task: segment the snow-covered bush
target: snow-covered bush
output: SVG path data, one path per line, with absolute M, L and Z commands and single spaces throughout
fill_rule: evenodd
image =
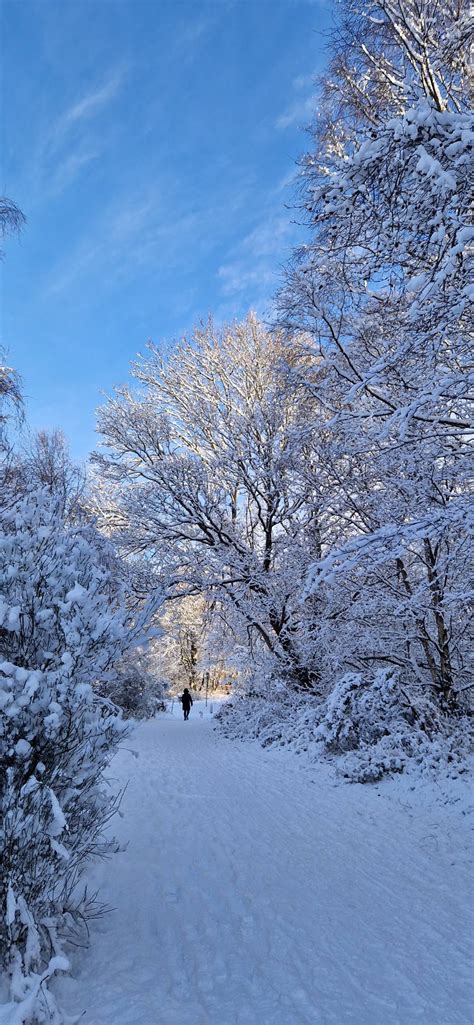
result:
M 120 588 L 116 587 L 102 556 L 104 541 L 96 545 L 91 527 L 65 527 L 58 505 L 48 492 L 40 489 L 25 495 L 4 497 L 0 513 L 0 949 L 3 967 L 9 977 L 11 1006 L 2 1009 L 12 1022 L 61 1022 L 46 981 L 55 971 L 68 969 L 61 944 L 64 933 L 84 913 L 78 883 L 87 859 L 115 850 L 115 843 L 103 835 L 117 800 L 104 785 L 104 770 L 126 728 L 116 707 L 96 693 L 95 685 L 113 672 L 113 665 L 126 651 L 132 635 Z
M 409 693 L 394 670 L 382 669 L 372 677 L 351 671 L 341 678 L 325 700 L 312 695 L 302 695 L 281 687 L 275 691 L 270 687 L 257 693 L 237 695 L 223 705 L 215 717 L 220 730 L 231 739 L 256 740 L 264 747 L 290 747 L 294 751 L 315 760 L 323 756 L 335 761 L 338 774 L 352 782 L 375 782 L 384 776 L 410 769 L 425 772 L 444 770 L 458 774 L 465 771 L 472 748 L 472 719 L 461 712 L 456 718 L 442 712 L 434 698 Z
M 257 740 L 263 747 L 276 746 L 290 746 L 298 753 L 308 752 L 315 748 L 315 735 L 321 718 L 323 707 L 321 700 L 313 695 L 299 693 L 282 686 L 274 690 L 270 686 L 266 692 L 236 695 L 222 705 L 215 717 L 219 728 L 227 737 L 240 740 Z
M 408 697 L 404 697 L 397 674 L 392 670 L 380 670 L 373 679 L 366 679 L 359 673 L 348 673 L 340 679 L 326 701 L 325 712 L 316 735 L 329 752 L 339 754 L 367 745 L 373 745 L 383 737 L 392 734 L 401 723 L 413 725 L 414 723 L 428 735 L 438 731 L 440 727 L 440 717 L 436 707 L 425 702 L 423 709 L 416 707 Z
M 441 722 L 439 732 L 429 737 L 421 728 L 408 728 L 407 724 L 402 722 L 394 733 L 383 736 L 373 745 L 364 745 L 356 751 L 349 752 L 337 762 L 337 773 L 350 782 L 377 782 L 385 776 L 406 771 L 425 775 L 440 774 L 456 777 L 470 770 L 473 747 L 472 724 L 469 718 L 460 717 L 455 723 L 445 720 Z
M 338 768 L 340 773 L 354 781 L 373 782 L 388 773 L 403 771 L 408 758 L 420 748 L 425 749 L 443 729 L 442 717 L 438 707 L 428 699 L 415 701 L 402 687 L 397 673 L 392 670 L 381 669 L 370 679 L 359 673 L 348 673 L 339 680 L 326 702 L 324 716 L 315 734 L 316 740 L 321 742 L 328 753 L 339 755 L 354 751 L 358 754 L 343 759 Z
M 154 666 L 153 661 L 153 656 L 148 649 L 135 648 L 118 663 L 113 681 L 107 685 L 105 693 L 119 707 L 126 718 L 149 718 L 165 708 L 166 685 Z

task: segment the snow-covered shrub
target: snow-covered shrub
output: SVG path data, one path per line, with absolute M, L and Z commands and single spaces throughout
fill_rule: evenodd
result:
M 152 717 L 157 713 L 165 710 L 166 685 L 153 666 L 153 659 L 148 650 L 135 648 L 116 666 L 116 674 L 112 682 L 106 686 L 106 695 L 119 707 L 126 718 L 134 718 L 139 719 Z
M 403 771 L 410 763 L 421 765 L 424 770 L 455 762 L 460 766 L 469 749 L 468 729 L 469 721 L 461 716 L 456 720 L 444 715 L 433 699 L 407 693 L 394 670 L 380 670 L 371 680 L 358 673 L 347 673 L 336 685 L 326 702 L 324 716 L 315 732 L 315 737 L 329 754 L 344 755 L 338 764 L 338 773 L 351 780 L 359 782 L 374 782 L 391 773 Z
M 88 858 L 115 850 L 115 841 L 104 838 L 104 829 L 117 801 L 105 787 L 103 772 L 126 728 L 117 709 L 95 691 L 96 682 L 106 677 L 129 645 L 131 635 L 122 596 L 101 556 L 104 542 L 96 545 L 91 527 L 65 527 L 58 505 L 45 490 L 4 500 L 0 512 L 0 949 L 2 966 L 10 978 L 11 1022 L 59 1022 L 61 1018 L 46 984 L 50 975 L 69 966 L 61 947 L 61 936 L 82 912 L 78 881 Z
M 257 740 L 263 747 L 274 746 L 290 746 L 298 753 L 309 751 L 315 743 L 315 733 L 322 715 L 322 700 L 310 694 L 306 695 L 280 687 L 273 690 L 270 686 L 265 693 L 233 696 L 230 701 L 224 702 L 215 717 L 220 730 L 229 738 L 243 740 Z
M 426 772 L 443 770 L 457 775 L 466 770 L 468 756 L 472 748 L 472 719 L 461 713 L 456 718 L 441 711 L 439 705 L 431 698 L 408 692 L 394 671 L 385 669 L 377 672 L 374 677 L 352 672 L 345 674 L 325 700 L 314 695 L 288 691 L 283 687 L 273 690 L 271 686 L 252 694 L 238 694 L 223 705 L 215 717 L 220 730 L 231 739 L 256 740 L 264 747 L 290 746 L 292 750 L 315 760 L 325 757 L 335 759 L 338 774 L 353 782 L 374 782 L 386 775 L 410 769 Z
M 400 691 L 400 685 L 394 670 L 380 670 L 373 679 L 365 679 L 362 674 L 353 672 L 347 673 L 338 681 L 326 702 L 324 715 L 317 732 L 317 739 L 322 741 L 327 751 L 331 753 L 340 754 L 360 747 L 364 744 L 371 745 L 390 733 L 402 722 L 407 722 L 407 709 L 403 709 L 403 698 Z M 434 720 L 431 728 L 437 729 Z M 426 728 L 430 728 L 427 721 Z
M 406 723 L 401 723 L 396 731 L 382 737 L 373 745 L 364 745 L 358 749 L 348 753 L 338 760 L 337 769 L 338 774 L 351 782 L 365 783 L 378 781 L 385 776 L 406 771 L 425 775 L 440 774 L 456 777 L 470 770 L 473 747 L 472 723 L 469 717 L 460 717 L 457 722 L 447 719 L 441 721 L 439 733 L 430 737 L 420 728 L 409 728 Z

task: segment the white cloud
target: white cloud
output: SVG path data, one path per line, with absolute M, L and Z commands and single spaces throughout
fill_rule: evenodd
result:
M 275 124 L 278 129 L 285 129 L 293 125 L 300 127 L 304 127 L 311 119 L 314 112 L 315 104 L 315 99 L 313 94 L 304 98 L 300 98 L 292 103 L 288 107 L 277 119 Z
M 294 79 L 293 78 L 292 87 L 297 90 L 306 89 L 310 87 L 314 86 L 314 81 L 315 77 L 314 72 L 313 74 L 299 75 Z
M 69 187 L 86 167 L 104 152 L 105 138 L 92 123 L 95 117 L 99 116 L 115 98 L 120 91 L 127 69 L 123 66 L 111 70 L 101 85 L 86 92 L 62 113 L 52 119 L 39 135 L 36 154 L 33 164 L 35 172 L 30 188 L 30 209 L 35 203 L 42 204 L 52 196 L 56 197 Z
M 93 276 L 107 283 L 107 287 L 115 287 L 153 270 L 159 275 L 160 267 L 180 266 L 184 254 L 197 238 L 202 238 L 215 213 L 206 206 L 202 210 L 180 209 L 166 204 L 166 190 L 155 182 L 149 186 L 113 200 L 94 223 L 90 224 L 65 259 L 48 273 L 44 288 L 44 295 L 48 296 L 66 292 Z
M 278 285 L 281 268 L 295 243 L 295 228 L 289 216 L 280 214 L 270 214 L 258 223 L 229 254 L 229 259 L 218 268 L 217 274 L 221 287 L 221 294 L 225 302 L 219 309 L 222 316 L 235 315 L 236 309 L 252 308 L 261 314 L 270 310 L 272 302 L 272 297 Z
M 60 135 L 79 122 L 95 116 L 103 107 L 108 105 L 118 94 L 121 88 L 124 76 L 124 68 L 112 73 L 102 86 L 87 93 L 60 116 L 53 129 L 53 134 Z
M 245 261 L 236 261 L 233 263 L 222 265 L 218 270 L 218 276 L 222 283 L 222 291 L 223 295 L 228 296 L 235 295 L 249 290 L 261 292 L 263 286 L 264 290 L 273 283 L 275 279 L 275 271 L 267 267 L 261 267 L 253 269 L 246 266 Z
M 175 267 L 180 274 L 195 261 L 208 258 L 207 254 L 226 236 L 230 224 L 240 223 L 242 212 L 246 209 L 254 182 L 241 174 L 237 185 L 230 196 L 224 192 L 210 200 L 206 193 L 198 200 L 179 191 L 166 175 L 162 181 L 153 176 L 152 181 L 143 180 L 140 186 L 112 197 L 107 205 L 94 220 L 86 220 L 78 240 L 45 276 L 42 290 L 45 297 L 71 291 L 93 277 L 111 289 L 143 275 L 154 273 L 157 277 Z M 268 250 L 272 240 L 252 231 L 253 247 Z
M 58 164 L 53 176 L 51 183 L 50 192 L 53 194 L 61 193 L 76 177 L 85 166 L 95 160 L 99 155 L 99 151 L 95 150 L 85 150 L 87 151 L 72 153 L 67 156 Z

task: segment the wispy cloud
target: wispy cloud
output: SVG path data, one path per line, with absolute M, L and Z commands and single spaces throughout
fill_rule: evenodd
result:
M 299 75 L 294 78 L 292 83 L 292 87 L 296 90 L 308 89 L 310 87 L 314 87 L 314 83 L 315 77 L 314 73 L 310 73 L 312 74 Z
M 188 22 L 184 27 L 179 35 L 178 44 L 180 48 L 185 49 L 185 48 L 195 46 L 198 41 L 208 30 L 211 24 L 211 19 L 208 17 L 202 17 L 192 22 Z
M 307 124 L 314 112 L 315 104 L 315 73 L 309 74 L 301 74 L 295 77 L 292 82 L 292 88 L 295 93 L 299 94 L 289 103 L 287 107 L 277 119 L 274 125 L 279 129 L 285 129 L 296 124 L 299 127 L 303 127 Z
M 115 203 L 107 208 L 94 225 L 93 233 L 86 231 L 65 259 L 50 271 L 45 284 L 44 293 L 46 297 L 59 295 L 85 279 L 93 275 L 97 278 L 106 277 L 109 283 L 124 276 L 126 268 L 130 267 L 136 276 L 146 250 L 155 234 L 157 213 L 159 206 L 159 197 L 157 193 L 153 195 L 128 197 L 127 205 Z
M 111 74 L 101 87 L 88 92 L 68 109 L 59 119 L 55 127 L 56 133 L 64 131 L 79 121 L 92 117 L 117 96 L 121 88 L 124 77 L 124 68 Z
M 67 156 L 61 161 L 57 165 L 50 182 L 50 193 L 55 194 L 59 194 L 72 183 L 77 176 L 83 169 L 100 155 L 100 149 L 94 150 L 86 150 L 74 152 Z
M 155 275 L 157 280 L 173 268 L 182 268 L 186 261 L 185 254 L 211 236 L 209 226 L 214 220 L 218 222 L 223 218 L 225 211 L 206 204 L 196 209 L 173 203 L 162 183 L 155 182 L 134 194 L 122 195 L 114 200 L 97 221 L 87 227 L 76 245 L 64 260 L 50 271 L 44 286 L 44 297 L 66 293 L 90 279 L 101 280 L 108 289 L 127 284 L 141 276 Z
M 268 295 L 271 290 L 269 286 L 275 281 L 275 270 L 267 266 L 250 267 L 243 261 L 234 261 L 236 262 L 223 265 L 218 269 L 218 276 L 222 283 L 222 294 L 227 297 L 241 295 L 245 293 L 256 293 L 260 296 L 263 291 Z
M 229 259 L 218 268 L 217 273 L 223 302 L 215 314 L 223 319 L 239 315 L 247 308 L 252 308 L 263 317 L 269 315 L 272 304 L 272 298 L 278 285 L 281 268 L 295 243 L 295 228 L 289 214 L 269 213 L 229 252 Z
M 239 223 L 246 208 L 255 183 L 241 174 L 235 189 L 230 196 L 226 193 L 212 196 L 183 193 L 171 179 L 144 178 L 136 189 L 115 196 L 97 218 L 85 224 L 82 235 L 63 258 L 48 273 L 43 283 L 43 297 L 48 297 L 74 291 L 77 286 L 83 287 L 87 280 L 101 281 L 109 289 L 152 275 L 157 282 L 177 270 L 181 282 L 191 267 L 201 260 L 226 237 L 230 225 Z
M 29 187 L 30 207 L 36 203 L 41 205 L 52 196 L 56 197 L 72 184 L 86 167 L 103 153 L 106 143 L 106 134 L 100 133 L 95 122 L 118 96 L 122 88 L 127 71 L 125 65 L 111 70 L 102 82 L 86 91 L 82 90 L 77 99 L 59 114 L 48 119 L 48 123 L 38 126 L 38 139 L 32 164 L 34 174 Z
M 315 104 L 314 95 L 303 98 L 299 98 L 290 105 L 277 119 L 275 124 L 278 129 L 285 129 L 291 126 L 295 125 L 299 127 L 304 127 L 310 119 L 314 111 Z

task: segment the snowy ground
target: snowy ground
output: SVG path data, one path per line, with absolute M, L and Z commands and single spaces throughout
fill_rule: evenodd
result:
M 130 781 L 115 831 L 128 850 L 95 870 L 94 879 L 102 884 L 102 897 L 116 910 L 93 927 L 90 950 L 74 955 L 76 980 L 63 979 L 58 985 L 69 1012 L 84 1011 L 83 1025 L 472 1025 L 474 1018 L 469 963 L 472 952 L 472 890 L 469 883 L 469 840 L 472 821 L 466 813 L 466 784 L 461 780 L 442 785 L 398 779 L 371 787 L 336 782 L 328 768 L 309 766 L 287 751 L 265 751 L 255 744 L 239 744 L 222 738 L 195 704 L 189 723 L 169 714 L 139 726 L 129 748 L 139 751 L 139 759 L 124 749 L 113 764 L 118 779 Z

